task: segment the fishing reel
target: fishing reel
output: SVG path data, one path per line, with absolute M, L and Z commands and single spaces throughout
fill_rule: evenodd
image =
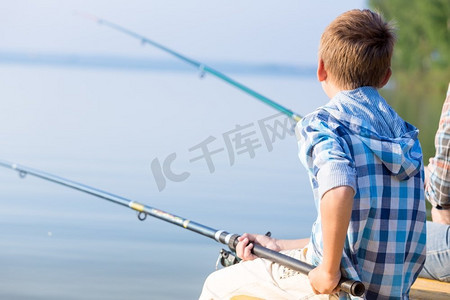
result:
M 224 267 L 226 267 L 231 266 L 240 262 L 242 260 L 238 257 L 237 256 L 235 252 L 234 252 L 223 249 L 221 249 L 216 264 L 216 270 L 218 269 L 219 263 Z

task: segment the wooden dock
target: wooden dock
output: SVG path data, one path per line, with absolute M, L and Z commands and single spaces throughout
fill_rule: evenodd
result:
M 436 280 L 432 280 L 423 278 L 418 278 L 415 282 L 411 289 L 410 296 L 410 300 L 450 300 L 450 283 L 441 282 Z M 241 295 L 232 297 L 232 300 L 262 300 L 264 299 Z
M 423 278 L 418 278 L 413 285 L 411 289 L 410 296 L 411 300 L 450 300 L 450 283 L 441 282 L 436 280 L 432 280 Z

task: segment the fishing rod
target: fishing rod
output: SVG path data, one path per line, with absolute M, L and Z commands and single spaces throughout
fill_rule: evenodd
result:
M 121 26 L 109 21 L 94 16 L 89 14 L 81 13 L 76 13 L 79 15 L 96 22 L 101 25 L 104 25 L 115 30 L 140 40 L 143 45 L 148 44 L 153 46 L 197 68 L 200 72 L 200 76 L 203 77 L 206 72 L 222 80 L 239 89 L 263 102 L 288 116 L 297 122 L 301 120 L 302 116 L 285 107 L 263 95 L 233 79 L 217 70 L 207 65 L 185 56 L 165 46 Z
M 193 221 L 135 201 L 80 183 L 55 175 L 42 171 L 0 160 L 0 166 L 17 171 L 20 177 L 24 178 L 29 175 L 83 192 L 91 195 L 129 208 L 137 211 L 139 220 L 144 221 L 148 215 L 189 230 L 215 240 L 220 243 L 227 245 L 233 251 L 235 251 L 239 235 L 230 233 L 224 230 L 218 230 Z M 254 244 L 252 252 L 259 257 L 264 258 L 304 274 L 307 274 L 315 267 L 306 263 L 267 248 Z M 362 296 L 366 288 L 362 282 L 349 279 L 342 277 L 339 283 L 340 289 L 354 296 Z

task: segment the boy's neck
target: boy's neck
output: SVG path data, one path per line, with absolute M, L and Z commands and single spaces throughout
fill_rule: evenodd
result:
M 322 86 L 323 89 L 327 96 L 331 99 L 337 94 L 342 91 L 347 90 L 343 88 L 342 88 L 335 84 L 332 80 L 328 79 L 326 80 L 321 82 Z

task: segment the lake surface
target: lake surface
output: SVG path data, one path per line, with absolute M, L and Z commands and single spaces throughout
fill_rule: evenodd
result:
M 308 237 L 315 213 L 311 189 L 306 174 L 297 157 L 297 142 L 291 131 L 281 129 L 286 119 L 271 108 L 209 75 L 201 81 L 194 72 L 89 69 L 59 67 L 4 65 L 0 71 L 1 90 L 0 129 L 0 158 L 68 178 L 190 219 L 205 225 L 235 233 L 271 231 L 275 238 Z M 29 176 L 22 180 L 11 170 L 0 168 L 0 299 L 197 299 L 207 274 L 213 271 L 221 245 L 212 240 L 156 219 L 138 220 L 134 211 L 89 195 Z M 301 114 L 305 114 L 328 101 L 313 76 L 277 76 L 231 73 L 232 77 Z M 279 125 L 279 135 L 269 142 L 263 130 Z M 236 147 L 236 139 L 244 137 L 253 147 Z M 177 155 L 169 169 L 158 168 L 173 154 Z M 182 176 L 175 181 L 167 177 L 168 171 Z M 202 147 L 210 151 L 209 164 Z

